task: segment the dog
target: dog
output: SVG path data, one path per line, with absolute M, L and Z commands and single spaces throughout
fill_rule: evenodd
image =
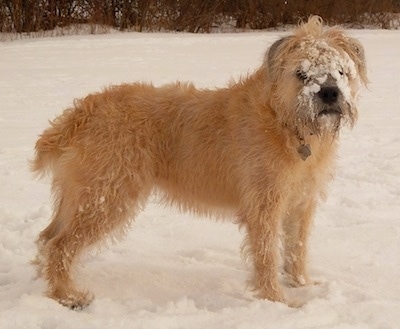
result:
M 77 288 L 70 274 L 80 255 L 89 247 L 124 233 L 153 192 L 158 193 L 162 201 L 193 213 L 221 217 L 231 214 L 245 231 L 244 254 L 249 258 L 254 269 L 250 282 L 259 298 L 293 305 L 284 294 L 279 275 L 282 268 L 291 286 L 298 287 L 313 284 L 307 272 L 307 242 L 316 206 L 325 195 L 325 186 L 332 177 L 339 132 L 343 126 L 352 127 L 357 119 L 357 101 L 360 88 L 368 83 L 364 51 L 361 43 L 336 27 L 325 27 L 320 16 L 311 16 L 307 22 L 300 23 L 293 33 L 278 40 L 269 48 L 259 69 L 227 87 L 213 90 L 197 89 L 190 83 L 175 83 L 156 88 L 152 84 L 136 83 L 112 86 L 77 101 L 53 121 L 37 140 L 31 167 L 37 175 L 51 174 L 54 209 L 51 223 L 38 235 L 38 254 L 34 261 L 48 285 L 48 296 L 73 309 L 86 307 L 93 298 L 92 294 Z

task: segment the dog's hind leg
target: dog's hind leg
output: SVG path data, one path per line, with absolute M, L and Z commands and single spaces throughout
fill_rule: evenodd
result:
M 86 248 L 124 231 L 128 226 L 130 216 L 134 216 L 138 209 L 140 201 L 145 197 L 143 190 L 138 191 L 128 186 L 129 181 L 123 186 L 119 183 L 117 188 L 109 185 L 103 186 L 94 186 L 88 187 L 87 183 L 82 186 L 72 185 L 72 189 L 66 190 L 59 205 L 60 208 L 57 213 L 56 221 L 62 221 L 63 226 L 47 243 L 43 251 L 44 259 L 44 267 L 43 274 L 49 285 L 48 296 L 73 309 L 82 308 L 89 304 L 92 298 L 89 293 L 78 290 L 73 281 L 71 273 L 78 257 Z M 55 221 L 41 233 L 40 238 L 46 238 L 47 234 L 57 232 Z
M 44 264 L 44 252 L 46 248 L 47 243 L 59 233 L 67 222 L 67 219 L 73 215 L 71 214 L 65 213 L 71 208 L 66 206 L 63 199 L 59 199 L 61 200 L 56 200 L 54 207 L 55 211 L 53 218 L 50 224 L 40 233 L 38 238 L 36 242 L 38 252 L 35 258 L 32 263 L 37 266 L 37 271 L 38 277 L 42 275 Z

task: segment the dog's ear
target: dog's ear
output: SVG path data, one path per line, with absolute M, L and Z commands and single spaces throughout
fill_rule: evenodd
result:
M 368 84 L 367 71 L 364 47 L 362 45 L 358 40 L 354 38 L 348 37 L 347 40 L 347 46 L 345 50 L 356 65 L 360 78 L 363 84 L 366 85 Z
M 368 83 L 366 61 L 364 48 L 361 43 L 357 39 L 350 37 L 346 36 L 341 30 L 337 29 L 332 29 L 327 31 L 327 35 L 335 40 L 336 44 L 344 50 L 349 56 L 356 66 L 361 82 L 365 85 L 369 84 Z
M 326 31 L 326 36 L 334 41 L 336 45 L 340 47 L 343 51 L 347 53 L 356 66 L 357 72 L 361 82 L 365 85 L 369 83 L 367 75 L 367 67 L 365 59 L 365 52 L 361 42 L 344 34 L 342 30 L 338 28 L 333 28 Z
M 266 55 L 265 62 L 264 60 L 264 65 L 266 66 L 268 73 L 273 79 L 274 77 L 279 72 L 277 72 L 281 66 L 282 58 L 279 54 L 282 54 L 283 50 L 287 48 L 288 44 L 290 44 L 290 41 L 294 39 L 294 36 L 288 36 L 280 39 L 274 42 L 269 49 Z
M 278 53 L 278 47 L 279 49 L 281 45 L 291 37 L 289 36 L 280 39 L 274 42 L 269 49 L 268 53 L 267 54 L 267 62 L 268 66 L 272 66 L 274 61 L 275 61 L 276 54 Z

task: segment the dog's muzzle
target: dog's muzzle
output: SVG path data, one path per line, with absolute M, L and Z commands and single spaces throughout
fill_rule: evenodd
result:
M 319 98 L 321 99 L 324 104 L 328 104 L 329 105 L 337 102 L 340 92 L 339 88 L 337 87 L 322 87 L 318 93 Z
M 318 114 L 318 116 L 329 115 L 342 115 L 342 110 L 338 103 L 341 93 L 338 87 L 334 86 L 329 86 L 325 87 L 322 87 L 320 90 L 317 94 L 319 98 L 322 103 L 321 110 Z

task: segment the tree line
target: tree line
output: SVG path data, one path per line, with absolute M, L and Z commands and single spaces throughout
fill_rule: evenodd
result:
M 312 14 L 318 14 L 331 23 L 341 24 L 346 23 L 368 23 L 368 19 L 373 23 L 384 24 L 388 13 L 400 13 L 400 0 L 248 0 L 0 0 L 0 32 L 33 32 L 51 30 L 57 27 L 63 27 L 73 24 L 97 24 L 112 27 L 120 30 L 153 31 L 166 31 L 210 32 L 215 28 L 228 24 L 237 29 L 261 29 L 278 26 L 282 24 L 294 24 Z

